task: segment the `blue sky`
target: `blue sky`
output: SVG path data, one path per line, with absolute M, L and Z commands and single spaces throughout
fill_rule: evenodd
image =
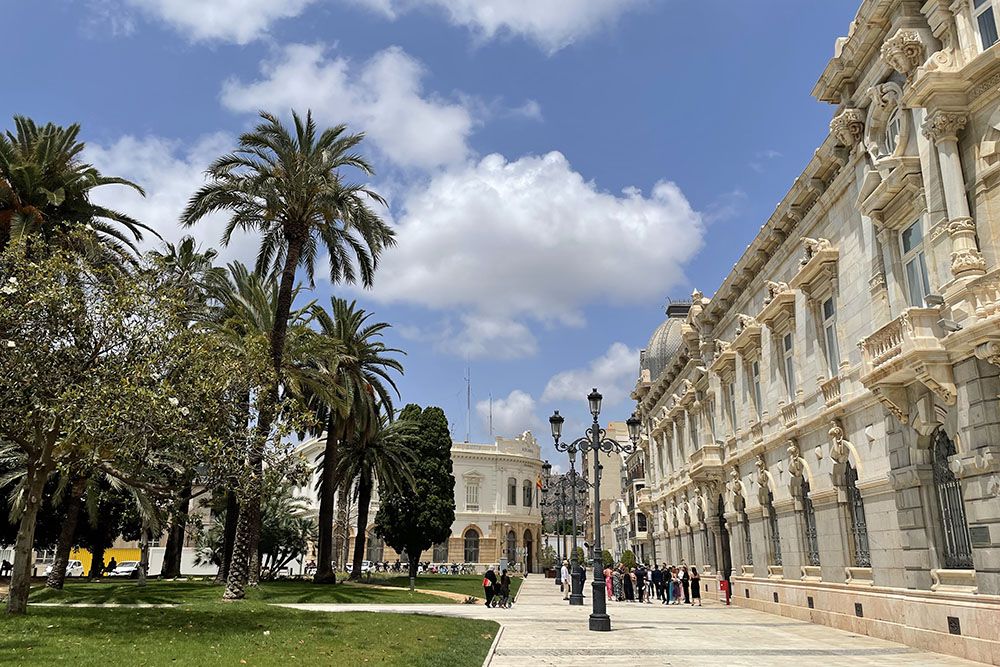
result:
M 710 295 L 822 140 L 832 110 L 808 94 L 856 11 L 857 1 L 627 0 L 0 0 L 8 30 L 0 44 L 0 60 L 17 64 L 0 73 L 6 117 L 18 113 L 43 121 L 82 123 L 89 158 L 105 172 L 137 179 L 150 193 L 143 202 L 124 192 L 107 192 L 103 197 L 154 225 L 165 238 L 178 239 L 177 215 L 211 158 L 235 146 L 235 136 L 253 122 L 255 110 L 313 109 L 323 124 L 345 122 L 368 133 L 367 150 L 379 170 L 373 184 L 388 196 L 400 239 L 369 294 L 319 281 L 316 296 L 351 295 L 395 326 L 389 342 L 408 350 L 402 400 L 445 407 L 458 440 L 466 436 L 466 364 L 472 373 L 472 440 L 487 440 L 486 405 L 492 393 L 496 431 L 509 436 L 529 428 L 548 446 L 547 415 L 559 408 L 568 417 L 567 432 L 575 435 L 585 420 L 585 396 L 595 382 L 607 397 L 604 419 L 624 419 L 632 408 L 627 396 L 637 374 L 637 353 L 661 320 L 666 297 L 686 297 L 695 286 Z M 216 245 L 221 227 L 216 219 L 193 231 L 207 245 Z M 253 257 L 253 240 L 245 237 L 225 252 L 226 259 Z

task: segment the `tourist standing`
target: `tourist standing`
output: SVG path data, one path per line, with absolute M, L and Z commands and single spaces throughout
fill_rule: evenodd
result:
M 694 605 L 694 600 L 697 600 L 697 606 L 702 606 L 700 584 L 700 576 L 696 567 L 692 567 L 691 572 L 691 589 L 692 605 Z
M 511 580 L 506 569 L 503 569 L 501 575 L 499 585 L 499 595 L 500 601 L 499 605 L 503 608 L 511 608 L 510 593 L 510 588 Z
M 680 581 L 683 592 L 685 604 L 690 604 L 690 579 L 687 566 L 683 564 L 680 574 Z
M 624 598 L 624 588 L 622 571 L 622 567 L 620 564 L 612 571 L 612 583 L 614 598 L 615 600 L 621 602 Z
M 613 583 L 612 579 L 613 571 L 611 565 L 607 565 L 604 571 L 604 574 L 606 586 L 606 596 L 608 600 L 613 599 Z
M 644 601 L 646 574 L 645 567 L 641 563 L 636 569 L 636 581 L 637 599 L 639 603 L 645 602 Z
M 651 573 L 651 577 L 652 585 L 656 592 L 657 600 L 663 600 L 663 587 L 662 583 L 663 579 L 663 573 L 659 565 L 654 563 L 654 566 Z
M 624 574 L 624 582 L 625 602 L 634 602 L 634 584 L 635 586 L 634 572 L 627 568 Z
M 680 580 L 678 574 L 678 568 L 675 566 L 671 568 L 671 593 L 672 599 L 671 604 L 680 604 L 681 588 Z
M 571 586 L 569 567 L 569 562 L 564 560 L 560 573 L 561 581 L 561 588 L 564 595 L 564 600 L 568 600 Z
M 498 581 L 492 565 L 488 569 L 484 577 L 483 583 L 486 600 L 485 605 L 488 607 L 492 606 L 493 599 L 497 589 L 496 589 Z

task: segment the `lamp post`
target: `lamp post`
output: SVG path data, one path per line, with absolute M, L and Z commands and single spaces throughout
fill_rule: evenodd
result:
M 557 495 L 556 491 L 551 487 L 551 464 L 546 460 L 543 465 L 543 485 L 542 489 L 543 499 L 541 503 L 543 507 L 554 506 L 555 512 L 555 534 L 557 538 L 556 548 L 557 554 L 555 584 L 561 587 L 562 548 L 561 544 L 562 540 L 560 533 L 561 515 L 561 502 L 549 503 L 549 496 L 550 490 L 553 494 L 553 499 Z M 559 494 L 559 501 L 561 501 L 561 489 Z M 548 546 L 548 538 L 546 535 L 546 546 Z M 549 513 L 551 517 L 551 509 Z
M 578 445 L 576 441 L 569 443 L 562 443 L 560 440 L 562 424 L 564 420 L 556 410 L 554 414 L 549 420 L 555 444 L 555 448 L 559 451 L 568 453 L 570 469 L 567 475 L 570 485 L 570 507 L 572 515 L 572 532 L 570 558 L 571 586 L 571 593 L 568 602 L 573 606 L 583 606 L 583 567 L 578 558 L 577 492 L 578 486 L 578 476 L 575 469 L 575 462 Z
M 623 445 L 605 436 L 606 432 L 600 427 L 599 419 L 603 396 L 594 388 L 587 398 L 593 421 L 585 436 L 577 439 L 569 445 L 561 445 L 560 441 L 564 419 L 557 411 L 549 419 L 557 450 L 568 451 L 572 448 L 574 457 L 577 450 L 593 452 L 594 460 L 593 486 L 594 490 L 594 546 L 592 554 L 594 567 L 592 612 L 589 618 L 589 629 L 593 631 L 611 631 L 611 621 L 607 613 L 605 596 L 606 590 L 603 574 L 602 549 L 600 531 L 600 484 L 602 465 L 599 458 L 600 453 L 622 452 L 627 453 L 634 452 L 640 436 L 641 420 L 634 414 L 626 421 L 631 445 Z

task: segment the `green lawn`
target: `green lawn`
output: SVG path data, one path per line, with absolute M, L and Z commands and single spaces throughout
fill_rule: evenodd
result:
M 223 588 L 206 581 L 151 581 L 143 588 L 139 588 L 134 581 L 104 581 L 98 582 L 68 581 L 61 592 L 40 586 L 32 591 L 29 601 L 34 602 L 94 603 L 120 603 L 124 604 L 145 603 L 178 603 L 215 602 L 221 600 Z M 431 603 L 453 604 L 446 598 L 427 594 L 411 593 L 407 590 L 393 591 L 357 585 L 316 585 L 306 581 L 278 581 L 262 583 L 257 589 L 248 590 L 248 600 L 256 602 L 311 603 Z
M 416 588 L 420 589 L 437 590 L 457 593 L 469 596 L 484 597 L 484 590 L 482 585 L 483 575 L 446 575 L 426 574 L 417 576 L 416 583 Z M 373 576 L 372 582 L 391 586 L 409 588 L 409 576 L 396 576 L 377 581 Z M 522 578 L 511 578 L 511 585 L 512 596 L 516 594 L 522 582 Z
M 200 601 L 180 607 L 159 609 L 32 607 L 26 617 L 0 617 L 0 664 L 69 665 L 275 665 L 303 664 L 324 665 L 481 666 L 499 626 L 490 621 L 375 613 L 321 614 L 271 607 L 259 602 L 226 603 Z

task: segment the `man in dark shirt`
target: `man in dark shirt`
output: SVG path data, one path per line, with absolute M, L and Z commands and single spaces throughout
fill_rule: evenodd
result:
M 640 564 L 636 571 L 636 583 L 638 599 L 640 603 L 644 602 L 645 584 L 646 576 L 647 572 L 644 566 Z
M 497 589 L 498 580 L 495 571 L 491 565 L 484 576 L 484 589 L 486 600 L 485 605 L 488 607 L 492 606 L 492 602 Z
M 652 584 L 656 592 L 657 600 L 663 600 L 663 573 L 655 563 L 653 570 L 652 568 L 651 577 Z

